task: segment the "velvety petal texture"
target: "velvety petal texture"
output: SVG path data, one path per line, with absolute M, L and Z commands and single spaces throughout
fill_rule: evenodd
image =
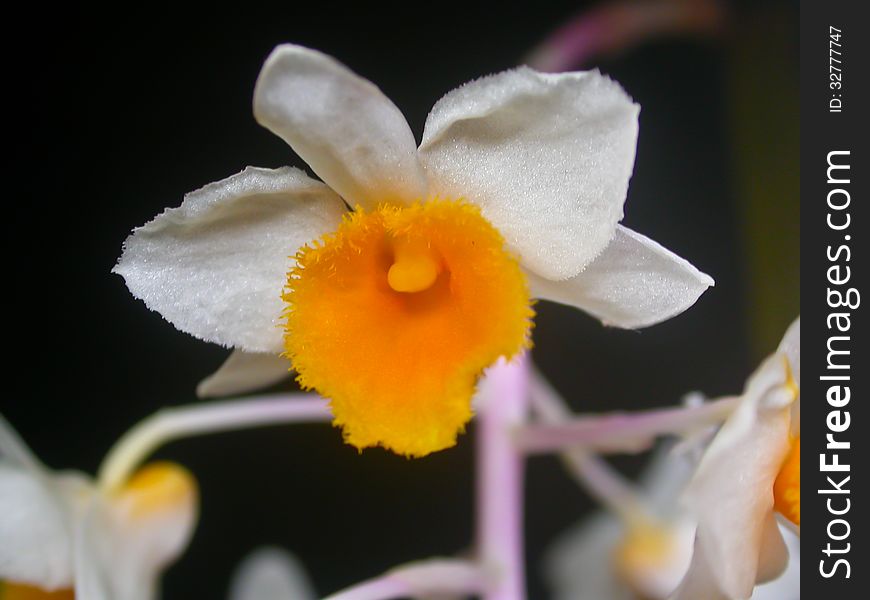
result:
M 628 328 L 640 328 L 667 320 L 692 306 L 706 289 L 714 284 L 713 280 L 686 261 L 650 239 L 625 227 L 617 226 L 614 237 L 601 254 L 579 274 L 564 281 L 554 281 L 528 272 L 532 294 L 537 297 L 577 307 L 598 318 L 606 325 Z
M 195 393 L 201 398 L 219 397 L 246 393 L 270 386 L 290 377 L 290 361 L 280 355 L 260 353 L 251 353 L 235 349 L 217 371 L 200 382 Z
M 442 197 L 461 198 L 480 206 L 485 217 L 498 228 L 528 269 L 548 279 L 565 279 L 576 275 L 606 247 L 623 215 L 623 206 L 634 161 L 639 109 L 618 84 L 594 71 L 579 73 L 543 74 L 524 67 L 476 80 L 448 93 L 433 108 L 427 120 L 419 154 L 429 176 L 431 194 Z
M 717 434 L 704 456 L 685 496 L 686 504 L 698 521 L 696 547 L 686 589 L 691 589 L 691 595 L 684 591 L 677 598 L 697 598 L 698 573 L 710 571 L 719 592 L 732 599 L 749 598 L 756 583 L 765 576 L 770 577 L 785 565 L 785 550 L 781 540 L 770 539 L 780 534 L 771 530 L 773 514 L 773 484 L 789 448 L 790 412 L 796 395 L 788 386 L 787 358 L 784 354 L 777 353 L 767 359 L 749 380 L 741 402 Z
M 180 207 L 167 210 L 149 223 L 135 230 L 124 244 L 124 252 L 113 271 L 123 276 L 131 292 L 181 330 L 208 341 L 249 351 L 279 353 L 282 348 L 281 316 L 284 306 L 281 297 L 287 273 L 294 264 L 293 257 L 299 247 L 336 228 L 345 212 L 345 205 L 336 194 L 298 169 L 288 168 L 274 170 L 249 167 L 238 174 L 188 194 Z
M 258 79 L 254 95 L 254 112 L 258 122 L 286 141 L 316 174 L 352 206 L 359 204 L 368 209 L 386 201 L 411 202 L 424 198 L 426 191 L 426 181 L 417 158 L 415 139 L 402 113 L 374 84 L 355 74 L 333 58 L 315 50 L 288 44 L 277 47 L 268 58 Z

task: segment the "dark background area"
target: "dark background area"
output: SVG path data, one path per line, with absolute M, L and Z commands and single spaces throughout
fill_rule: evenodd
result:
M 228 351 L 180 333 L 128 293 L 121 278 L 110 273 L 127 233 L 169 206 L 178 206 L 184 193 L 250 166 L 304 165 L 282 141 L 257 125 L 250 110 L 253 85 L 264 57 L 279 42 L 292 41 L 326 51 L 378 85 L 404 112 L 419 140 L 428 109 L 442 94 L 470 79 L 517 65 L 533 46 L 581 7 L 576 3 L 538 2 L 524 8 L 420 5 L 404 11 L 287 4 L 279 10 L 241 6 L 234 14 L 194 15 L 167 9 L 111 14 L 84 11 L 31 16 L 27 38 L 11 57 L 7 75 L 16 110 L 8 116 L 15 135 L 6 141 L 20 163 L 6 174 L 13 181 L 5 239 L 7 348 L 15 358 L 6 371 L 11 387 L 0 401 L 0 409 L 48 466 L 94 472 L 106 450 L 126 429 L 161 406 L 193 402 L 195 384 L 219 365 Z M 573 309 L 540 303 L 533 359 L 579 412 L 669 405 L 696 388 L 712 395 L 738 392 L 757 359 L 751 344 L 748 269 L 735 184 L 728 41 L 670 39 L 650 42 L 625 55 L 596 65 L 620 82 L 642 106 L 639 146 L 623 222 L 686 258 L 716 279 L 716 284 L 683 316 L 641 332 L 611 330 Z M 175 442 L 158 453 L 192 469 L 202 489 L 201 521 L 188 551 L 165 575 L 165 599 L 224 597 L 233 566 L 252 548 L 265 543 L 282 545 L 300 557 L 323 595 L 405 561 L 458 552 L 469 545 L 473 529 L 473 426 L 455 448 L 412 462 L 375 449 L 358 454 L 328 425 L 276 427 Z M 533 458 L 528 469 L 526 529 L 531 598 L 546 597 L 538 567 L 545 548 L 556 535 L 593 507 L 553 458 Z M 635 473 L 644 457 L 618 458 L 619 467 Z M 795 316 L 783 310 L 779 332 Z M 790 20 L 779 22 L 788 39 Z

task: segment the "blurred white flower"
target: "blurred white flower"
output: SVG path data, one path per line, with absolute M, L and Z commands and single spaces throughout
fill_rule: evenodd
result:
M 314 180 L 298 169 L 249 169 L 187 195 L 179 208 L 168 210 L 129 236 L 115 271 L 124 277 L 131 292 L 185 333 L 237 349 L 231 364 L 199 391 L 211 395 L 252 388 L 281 376 L 281 367 L 268 354 L 288 355 L 302 384 L 327 396 L 348 441 L 359 447 L 381 444 L 403 454 L 420 455 L 451 445 L 471 415 L 469 404 L 476 379 L 485 367 L 528 346 L 529 295 L 573 305 L 614 326 L 636 328 L 662 321 L 690 307 L 713 280 L 652 240 L 619 225 L 634 160 L 639 108 L 618 85 L 596 71 L 546 75 L 523 67 L 473 81 L 445 95 L 430 112 L 419 148 L 403 116 L 378 88 L 321 52 L 286 44 L 274 50 L 260 73 L 253 100 L 256 120 L 286 141 L 324 182 Z
M 229 600 L 315 600 L 317 597 L 303 567 L 294 556 L 282 549 L 273 547 L 265 547 L 254 551 L 239 565 L 231 583 Z
M 691 556 L 694 525 L 678 507 L 676 499 L 691 475 L 694 463 L 687 457 L 673 452 L 667 447 L 658 451 L 636 490 L 640 506 L 623 516 L 605 510 L 591 516 L 560 538 L 548 553 L 545 563 L 546 574 L 556 600 L 633 600 L 639 597 L 663 600 L 675 589 L 688 567 Z
M 749 380 L 739 405 L 719 431 L 706 451 L 685 495 L 686 505 L 698 524 L 691 568 L 674 596 L 680 600 L 693 600 L 700 598 L 742 600 L 750 597 L 756 584 L 778 577 L 787 566 L 788 552 L 777 522 L 776 512 L 790 521 L 799 536 L 800 516 L 800 319 L 792 324 L 775 354 L 766 359 Z
M 198 491 L 192 476 L 180 466 L 170 463 L 151 463 L 136 472 L 118 488 L 110 492 L 100 488 L 86 475 L 76 472 L 53 472 L 39 462 L 0 416 L 0 578 L 0 596 L 5 600 L 49 598 L 77 598 L 81 600 L 150 600 L 156 598 L 160 572 L 179 555 L 187 545 L 197 519 Z
M 603 511 L 588 518 L 558 540 L 546 557 L 545 570 L 555 600 L 665 600 L 672 594 L 686 573 L 692 558 L 695 526 L 690 513 L 680 507 L 677 499 L 693 473 L 695 463 L 690 452 L 683 452 L 684 446 L 680 445 L 671 450 L 667 447 L 659 451 L 642 477 L 639 490 L 644 514 L 623 516 Z M 792 557 L 787 571 L 774 581 L 758 586 L 751 596 L 752 600 L 793 600 L 799 597 L 800 578 L 799 541 L 791 536 L 789 547 Z M 708 595 L 692 596 L 707 600 Z

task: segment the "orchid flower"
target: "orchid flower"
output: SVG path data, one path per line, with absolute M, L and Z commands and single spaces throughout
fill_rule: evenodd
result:
M 637 597 L 664 600 L 672 593 L 685 573 L 691 560 L 694 525 L 686 512 L 678 509 L 675 500 L 691 476 L 694 465 L 685 455 L 674 453 L 669 446 L 658 451 L 636 489 L 631 485 L 635 505 L 626 510 L 608 510 L 593 515 L 562 536 L 548 553 L 546 569 L 556 600 L 631 600 Z
M 154 598 L 161 571 L 179 555 L 187 545 L 197 519 L 199 494 L 193 477 L 181 466 L 166 462 L 151 463 L 138 470 L 119 487 L 111 492 L 100 489 L 94 480 L 79 472 L 52 472 L 39 462 L 0 416 L 0 591 L 2 600 L 70 599 L 74 597 L 90 600 L 149 600 Z
M 114 271 L 123 276 L 131 292 L 185 333 L 259 357 L 232 361 L 250 366 L 266 359 L 262 380 L 246 375 L 248 368 L 230 368 L 203 391 L 213 394 L 272 381 L 292 367 L 300 384 L 326 397 L 347 442 L 359 448 L 379 445 L 406 456 L 420 456 L 451 446 L 472 415 L 470 401 L 481 372 L 501 357 L 511 358 L 529 347 L 533 296 L 575 306 L 611 325 L 636 329 L 667 319 L 691 306 L 713 280 L 654 241 L 619 225 L 634 160 L 639 108 L 616 83 L 594 71 L 551 75 L 522 67 L 473 81 L 445 95 L 430 112 L 419 148 L 402 114 L 377 87 L 325 54 L 294 45 L 276 47 L 264 65 L 254 92 L 254 115 L 261 124 L 286 141 L 323 181 L 294 168 L 251 168 L 187 195 L 179 208 L 169 209 L 132 234 Z M 269 354 L 290 359 L 281 368 Z
M 674 597 L 678 600 L 701 598 L 730 600 L 750 598 L 755 584 L 776 578 L 787 565 L 788 552 L 777 522 L 777 515 L 788 523 L 799 536 L 800 522 L 800 319 L 789 328 L 777 352 L 766 359 L 749 380 L 739 404 L 708 447 L 686 492 L 686 504 L 698 524 L 691 567 Z
M 142 463 L 159 445 L 175 439 L 229 430 L 282 423 L 322 422 L 330 418 L 325 400 L 308 395 L 292 394 L 275 397 L 251 398 L 163 409 L 139 423 L 117 441 L 105 458 L 95 479 L 78 472 L 53 472 L 39 462 L 0 415 L 0 600 L 25 600 L 78 598 L 82 600 L 150 600 L 157 597 L 160 572 L 186 548 L 198 515 L 198 492 L 195 480 L 185 468 L 170 462 Z
M 685 575 L 692 557 L 695 526 L 691 514 L 679 505 L 677 499 L 694 471 L 694 462 L 690 458 L 693 448 L 681 444 L 675 447 L 666 446 L 658 451 L 642 477 L 635 496 L 642 502 L 639 510 L 626 514 L 620 511 L 608 510 L 592 515 L 562 536 L 547 554 L 546 569 L 556 600 L 634 600 L 640 597 L 651 600 L 664 600 L 670 596 Z M 792 557 L 788 570 L 775 580 L 757 587 L 752 596 L 753 600 L 780 600 L 799 597 L 800 576 L 798 539 L 792 537 L 787 540 Z

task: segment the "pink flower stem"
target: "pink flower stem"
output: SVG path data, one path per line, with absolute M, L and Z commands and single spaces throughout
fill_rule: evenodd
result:
M 529 360 L 525 354 L 509 362 L 501 361 L 491 368 L 480 389 L 477 423 L 477 544 L 478 562 L 484 570 L 492 574 L 492 583 L 481 596 L 485 600 L 522 600 L 525 596 L 523 513 L 524 456 L 513 440 L 512 431 L 524 423 L 527 415 L 529 387 Z
M 572 447 L 583 447 L 587 450 L 602 453 L 631 453 L 648 449 L 658 436 L 685 433 L 720 424 L 729 416 L 740 401 L 740 397 L 728 397 L 693 407 L 681 407 L 652 410 L 628 414 L 624 413 L 597 416 L 577 417 L 558 423 L 528 425 L 517 430 L 514 442 L 528 454 L 555 452 L 560 452 Z
M 561 456 L 572 476 L 594 499 L 625 519 L 631 519 L 638 515 L 645 515 L 647 510 L 635 486 L 613 469 L 603 460 L 583 447 L 571 447 L 562 451 Z M 557 424 L 570 419 L 572 414 L 566 402 L 543 376 L 533 367 L 530 389 L 531 393 L 531 408 L 534 415 L 544 423 Z
M 447 595 L 464 597 L 480 593 L 485 587 L 484 575 L 477 566 L 466 561 L 453 559 L 430 559 L 397 567 L 378 577 L 358 583 L 325 598 L 324 600 L 386 600 L 411 597 L 439 597 Z

